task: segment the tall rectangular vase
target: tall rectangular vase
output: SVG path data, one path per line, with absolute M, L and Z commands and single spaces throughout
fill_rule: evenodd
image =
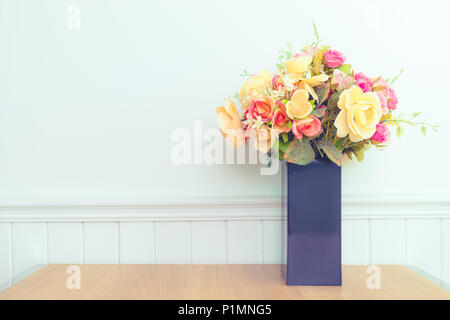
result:
M 283 218 L 282 229 L 283 255 L 282 272 L 288 286 L 289 285 L 318 286 L 338 286 L 342 284 L 341 269 L 341 168 L 327 159 L 317 159 L 305 166 L 298 165 L 286 162 L 283 163 Z

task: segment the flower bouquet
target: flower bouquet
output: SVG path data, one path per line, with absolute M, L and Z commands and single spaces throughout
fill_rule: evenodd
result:
M 288 285 L 341 285 L 341 165 L 344 158 L 363 160 L 365 151 L 372 146 L 383 148 L 389 140 L 391 130 L 395 128 L 399 137 L 403 132 L 405 124 L 420 125 L 424 135 L 428 129 L 436 131 L 438 127 L 424 122 L 414 122 L 419 113 L 414 113 L 408 116 L 395 116 L 398 104 L 396 93 L 392 86 L 399 76 L 390 80 L 379 77 L 373 78 L 354 70 L 347 62 L 344 54 L 319 43 L 319 36 L 314 25 L 315 41 L 296 54 L 290 45 L 280 52 L 277 74 L 273 75 L 265 70 L 257 74 L 243 73 L 248 78 L 237 95 L 243 110 L 240 114 L 230 97 L 225 106 L 217 107 L 217 119 L 222 133 L 233 146 L 241 146 L 251 139 L 257 151 L 278 156 L 280 160 L 285 160 L 283 167 L 283 232 L 286 238 L 283 249 L 282 271 Z
M 272 148 L 282 160 L 301 165 L 309 165 L 317 156 L 326 157 L 340 166 L 344 157 L 363 160 L 365 151 L 372 146 L 383 148 L 389 140 L 391 130 L 395 129 L 399 136 L 403 133 L 405 124 L 420 125 L 424 135 L 428 129 L 436 131 L 438 127 L 424 122 L 413 122 L 420 113 L 414 113 L 408 116 L 394 116 L 393 112 L 397 109 L 398 99 L 392 86 L 398 76 L 390 80 L 379 77 L 372 78 L 360 72 L 355 72 L 350 64 L 346 63 L 346 55 L 319 43 L 319 36 L 315 27 L 316 39 L 314 43 L 303 48 L 301 52 L 295 53 L 289 43 L 287 49 L 280 50 L 278 72 L 273 76 L 267 69 L 255 74 L 244 72 L 243 76 L 248 77 L 237 96 L 242 106 L 243 112 L 239 113 L 233 101 L 229 98 L 225 105 L 217 108 L 217 118 L 221 131 L 231 145 L 238 146 L 250 139 L 254 140 L 254 146 L 258 151 L 266 153 Z

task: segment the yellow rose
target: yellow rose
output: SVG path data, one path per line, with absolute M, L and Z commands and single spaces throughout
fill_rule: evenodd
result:
M 295 81 L 297 81 L 304 77 L 308 69 L 312 62 L 312 56 L 310 55 L 303 55 L 301 56 L 292 58 L 286 61 L 285 64 L 286 70 L 289 75 L 289 77 Z
M 312 110 L 312 106 L 308 100 L 309 96 L 309 92 L 303 89 L 298 89 L 293 95 L 290 101 L 287 102 L 286 107 L 286 111 L 288 116 L 292 119 L 302 119 L 306 117 L 310 114 Z
M 343 91 L 339 97 L 338 106 L 341 110 L 338 115 L 334 123 L 334 124 L 337 129 L 337 136 L 341 138 L 345 137 L 348 134 L 352 142 L 358 142 L 372 137 L 376 130 L 376 125 L 379 123 L 382 116 L 382 111 L 379 99 L 376 93 L 370 92 L 364 93 L 358 86 L 354 86 Z
M 240 99 L 242 106 L 245 111 L 248 107 L 254 99 L 258 97 L 263 96 L 265 87 L 267 86 L 271 88 L 272 75 L 266 70 L 262 70 L 258 75 L 254 75 L 248 79 L 243 85 L 240 91 Z

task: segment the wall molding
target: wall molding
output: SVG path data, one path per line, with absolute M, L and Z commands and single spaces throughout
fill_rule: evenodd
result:
M 281 197 L 249 197 L 217 198 L 206 197 L 176 198 L 125 198 L 101 199 L 58 199 L 54 200 L 44 199 L 27 200 L 13 199 L 0 199 L 0 222 L 35 222 L 120 221 L 157 221 L 248 220 L 281 220 Z M 450 197 L 446 195 L 369 195 L 360 194 L 356 195 L 343 195 L 343 219 L 365 219 L 369 218 L 386 219 L 417 218 L 415 219 L 450 218 Z

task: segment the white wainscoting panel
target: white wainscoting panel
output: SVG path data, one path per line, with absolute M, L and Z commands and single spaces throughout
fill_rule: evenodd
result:
M 192 263 L 197 264 L 223 264 L 227 263 L 226 228 L 226 222 L 222 221 L 200 221 L 198 222 L 192 222 Z
M 370 221 L 371 227 L 371 264 L 406 264 L 406 241 L 405 237 L 406 219 L 394 219 L 390 220 L 386 219 L 377 220 L 375 219 Z
M 83 228 L 82 223 L 48 223 L 48 263 L 55 263 L 78 264 L 83 262 Z
M 12 229 L 11 223 L 0 223 L 0 291 L 11 285 L 12 273 L 12 253 L 11 242 L 12 232 L 11 227 Z
M 13 244 L 12 248 L 13 256 L 13 278 L 20 277 L 29 270 L 34 268 L 38 265 L 46 264 L 48 260 L 47 247 L 47 223 L 13 223 L 12 227 L 13 233 Z
M 119 246 L 118 223 L 110 222 L 105 223 L 95 222 L 84 223 L 84 263 L 91 264 L 115 264 L 119 263 Z
M 227 224 L 228 258 L 228 263 L 233 264 L 255 264 L 262 263 L 262 221 L 228 221 Z
M 443 284 L 446 288 L 446 289 L 450 291 L 450 219 L 443 219 L 442 222 L 442 230 L 443 246 L 442 250 L 443 256 L 442 262 L 443 264 L 443 277 L 442 275 Z
M 127 264 L 151 264 L 155 262 L 155 230 L 153 222 L 120 222 L 120 263 Z
M 222 199 L 201 201 L 195 200 L 183 204 L 166 200 L 150 205 L 142 204 L 80 205 L 72 203 L 61 205 L 0 205 L 0 290 L 10 286 L 38 265 L 49 263 L 133 263 L 222 264 L 281 263 L 281 220 L 279 200 L 254 198 L 249 200 L 237 199 L 230 202 Z M 342 238 L 342 262 L 349 265 L 388 264 L 398 264 L 410 266 L 439 285 L 449 289 L 450 277 L 450 204 L 444 200 L 434 200 L 412 203 L 408 197 L 400 201 L 388 198 L 377 203 L 362 201 L 356 197 L 343 202 Z
M 439 279 L 442 279 L 442 249 L 441 226 L 441 221 L 437 219 L 424 220 L 420 219 L 412 219 L 407 221 L 407 226 L 406 230 L 407 236 L 407 264 L 419 268 L 433 276 Z
M 161 264 L 187 264 L 191 263 L 191 222 L 156 222 L 156 263 Z
M 282 238 L 281 231 L 281 220 L 269 221 L 263 221 L 262 237 L 263 243 L 262 249 L 263 263 L 268 264 L 277 264 L 281 262 L 281 242 Z
M 342 227 L 342 260 L 344 264 L 363 265 L 370 264 L 370 238 L 369 219 L 357 219 L 355 220 L 343 220 Z

